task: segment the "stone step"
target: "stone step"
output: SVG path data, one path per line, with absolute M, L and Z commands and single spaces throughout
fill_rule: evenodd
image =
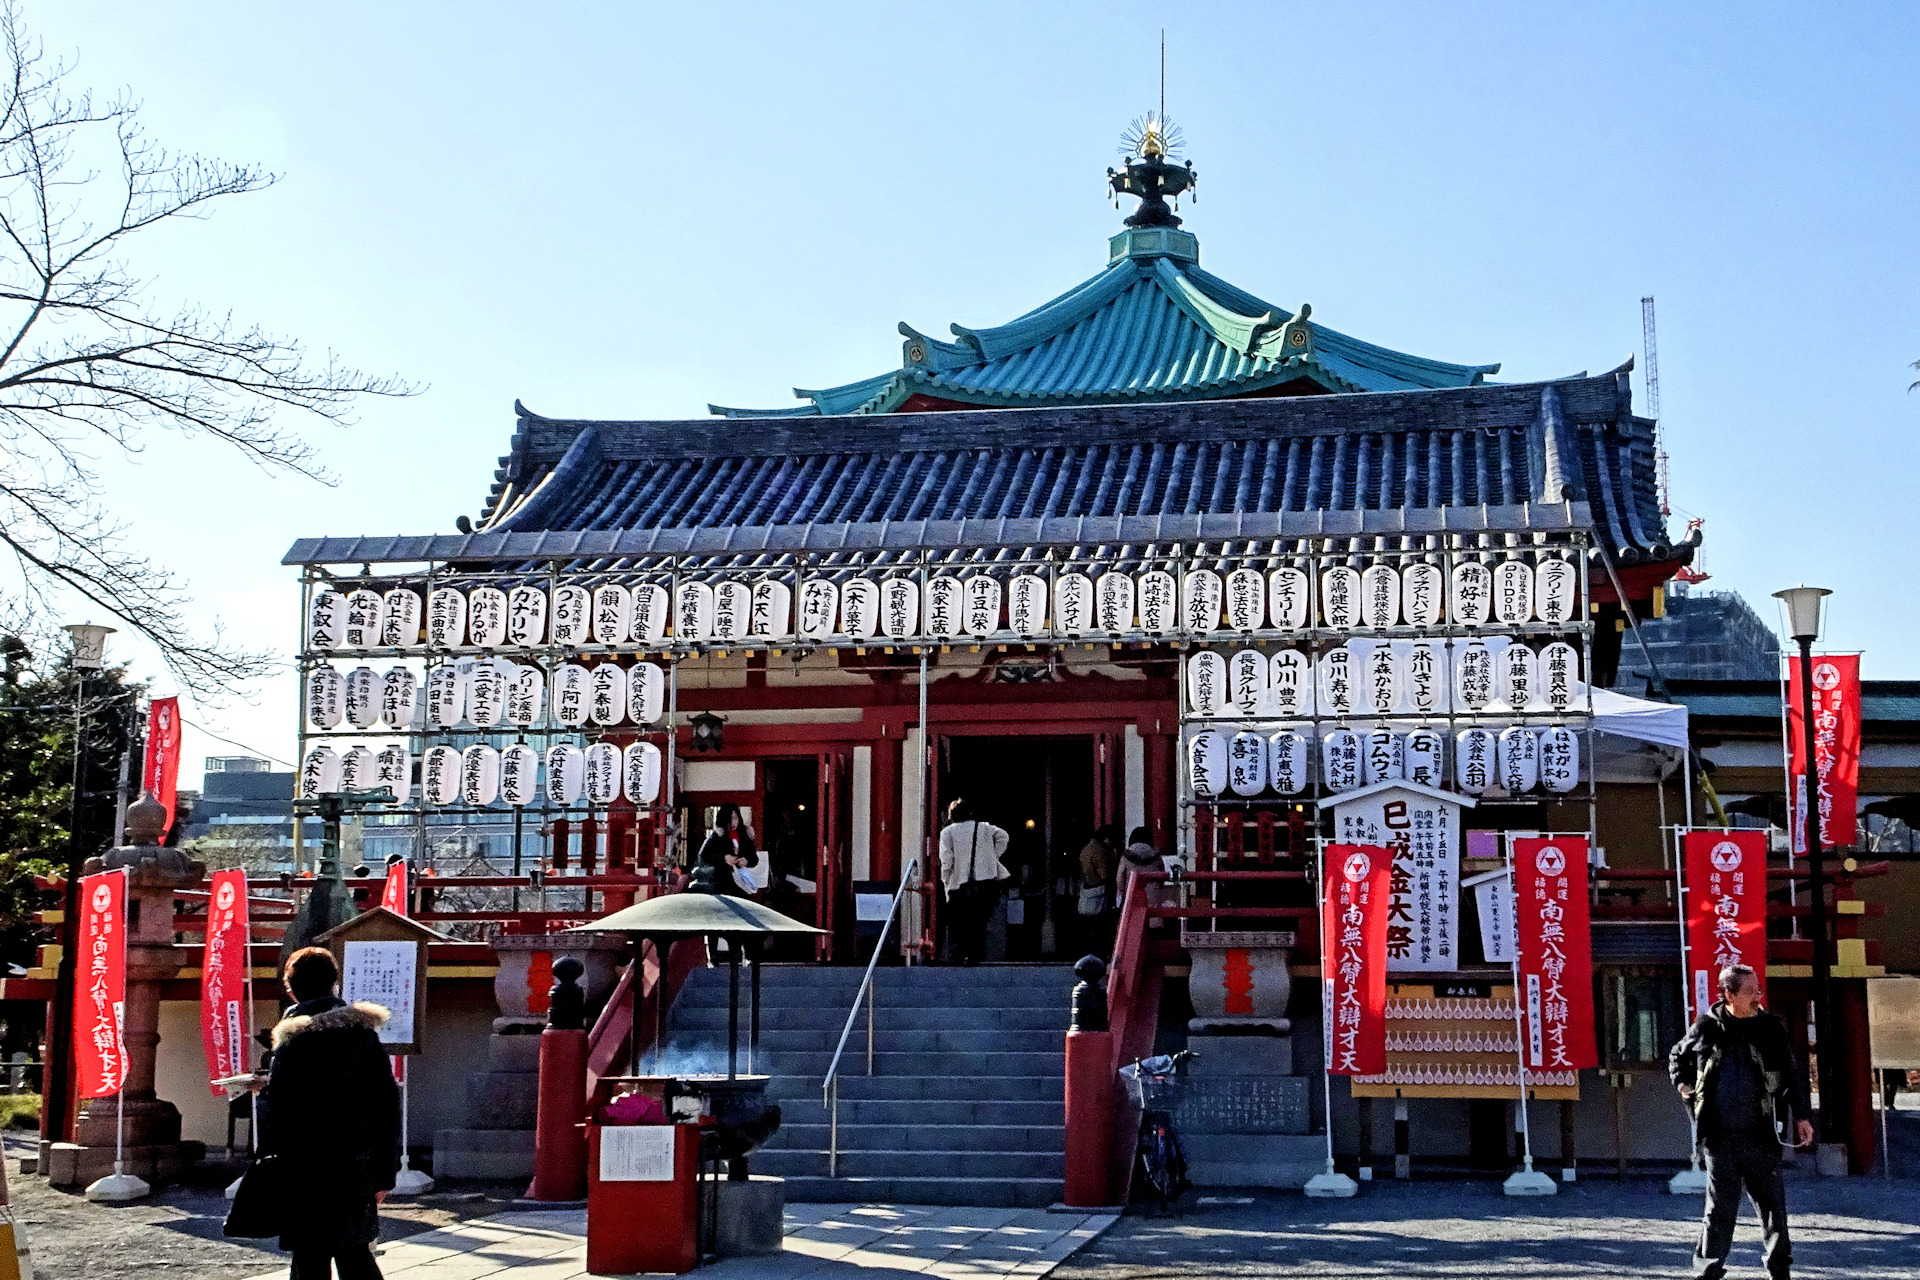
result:
M 897 989 L 882 988 L 875 993 L 876 1008 L 943 1009 L 980 1008 L 988 1009 L 1017 1008 L 1050 1010 L 1063 1028 L 1070 1014 L 1070 988 L 1008 987 Z M 797 988 L 788 993 L 762 988 L 762 1009 L 802 1006 L 836 1011 L 842 1023 L 852 1008 L 857 990 Z M 729 994 L 723 985 L 704 984 L 685 988 L 676 999 L 676 1008 L 710 1008 L 725 1011 L 729 1006 Z M 738 1005 L 744 1013 L 751 1005 L 751 991 L 743 985 Z
M 973 1125 L 1060 1128 L 1064 1123 L 1064 1102 L 1059 1099 L 1048 1101 L 940 1100 L 879 1100 L 851 1099 L 843 1088 L 838 1108 L 840 1125 L 867 1126 L 919 1125 L 938 1126 Z M 783 1128 L 828 1124 L 829 1113 L 817 1090 L 805 1097 L 784 1097 L 779 1100 L 784 1116 Z
M 1063 1193 L 1063 1178 L 923 1177 L 885 1178 L 788 1175 L 785 1186 L 789 1204 L 872 1203 L 911 1205 L 1040 1208 L 1059 1202 Z
M 842 1105 L 851 1100 L 904 1101 L 924 1100 L 955 1101 L 1061 1101 L 1065 1095 L 1062 1076 L 973 1076 L 942 1074 L 902 1074 L 886 1075 L 842 1074 L 836 1084 Z M 823 1083 L 821 1075 L 773 1074 L 767 1091 L 775 1100 L 796 1099 L 821 1100 Z M 847 1064 L 849 1072 L 863 1069 L 864 1062 Z
M 1062 1152 L 935 1151 L 923 1150 L 850 1150 L 843 1147 L 838 1156 L 838 1172 L 844 1177 L 939 1179 L 954 1178 L 1045 1179 L 1064 1180 L 1064 1157 Z M 826 1176 L 829 1154 L 824 1150 L 801 1150 L 764 1148 L 751 1154 L 750 1165 L 754 1172 L 783 1177 Z
M 875 1007 L 873 1018 L 877 1031 L 924 1030 L 933 1027 L 958 1031 L 1047 1031 L 1063 1036 L 1071 1014 L 1060 1004 L 1030 1007 L 944 1005 L 935 1009 L 920 1004 L 892 1005 L 883 1002 Z M 829 1031 L 836 1037 L 847 1022 L 848 1009 L 811 1005 L 776 1004 L 763 998 L 761 1021 L 763 1035 L 773 1031 Z M 728 1010 L 725 1001 L 709 1004 L 676 1003 L 670 1022 L 674 1030 L 709 1031 L 723 1035 L 728 1027 Z M 854 1023 L 854 1035 L 864 1034 L 867 1018 L 864 1008 Z M 749 1008 L 744 1003 L 740 1015 L 743 1034 L 749 1025 Z
M 961 1054 L 966 1053 L 1022 1053 L 1064 1055 L 1064 1031 L 1051 1030 L 952 1030 L 942 1028 L 936 1015 L 928 1024 L 913 1030 L 877 1030 L 874 1037 L 877 1053 Z M 763 1027 L 759 1042 L 760 1052 L 775 1060 L 797 1054 L 832 1053 L 841 1040 L 841 1030 L 769 1030 Z M 668 1037 L 669 1052 L 725 1051 L 729 1039 L 725 1027 L 718 1029 L 675 1028 Z M 866 1030 L 863 1024 L 847 1036 L 845 1056 L 859 1054 L 864 1068 Z M 743 1027 L 742 1042 L 748 1038 Z
M 1064 1076 L 1064 1050 L 1012 1052 L 967 1051 L 943 1052 L 897 1052 L 883 1046 L 873 1055 L 875 1076 L 990 1076 L 1050 1078 L 1057 1081 Z M 784 1052 L 765 1056 L 776 1073 L 823 1079 L 834 1055 L 830 1050 L 803 1052 Z M 866 1071 L 866 1053 L 850 1043 L 841 1060 L 841 1073 Z
M 937 1152 L 1046 1152 L 1058 1157 L 1064 1149 L 1064 1126 L 1008 1126 L 972 1123 L 950 1124 L 927 1123 L 863 1124 L 849 1123 L 844 1107 L 838 1130 L 838 1145 L 842 1152 L 891 1150 Z M 825 1150 L 830 1140 L 830 1126 L 825 1123 L 784 1123 L 764 1149 Z

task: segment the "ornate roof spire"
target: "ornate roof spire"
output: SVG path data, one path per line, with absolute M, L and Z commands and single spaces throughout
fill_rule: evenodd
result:
M 1195 188 L 1198 179 L 1190 160 L 1183 165 L 1173 163 L 1183 142 L 1179 128 L 1161 112 L 1150 112 L 1132 122 L 1122 136 L 1121 154 L 1127 158 L 1122 170 L 1107 169 L 1108 181 L 1117 205 L 1121 193 L 1139 198 L 1142 204 L 1123 223 L 1130 228 L 1178 228 L 1182 222 L 1167 202 L 1169 196 L 1177 202 L 1178 196 Z

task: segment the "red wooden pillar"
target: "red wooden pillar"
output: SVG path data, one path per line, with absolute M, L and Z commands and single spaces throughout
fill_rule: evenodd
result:
M 901 772 L 904 740 L 889 733 L 873 742 L 874 753 L 871 784 L 871 829 L 870 878 L 875 881 L 889 881 L 897 877 L 905 861 L 900 846 Z
M 1068 1031 L 1065 1040 L 1065 1167 L 1064 1204 L 1079 1208 L 1103 1207 L 1110 1203 L 1108 1157 L 1114 1126 L 1114 1098 L 1113 1035 L 1106 1031 Z
M 1173 808 L 1174 795 L 1173 736 L 1162 733 L 1147 733 L 1143 730 L 1145 749 L 1145 814 L 1151 842 L 1163 852 L 1174 852 L 1177 836 Z
M 563 873 L 569 868 L 570 833 L 570 822 L 564 818 L 554 820 L 550 829 L 550 866 L 555 873 Z

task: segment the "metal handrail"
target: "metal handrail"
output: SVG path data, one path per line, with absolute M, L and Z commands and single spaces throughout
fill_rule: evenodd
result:
M 874 1065 L 874 1026 L 871 993 L 876 967 L 885 950 L 886 941 L 907 889 L 913 884 L 920 860 L 917 854 L 907 864 L 891 904 L 889 912 L 823 1080 L 823 1102 L 830 1114 L 829 1177 L 837 1177 L 837 1092 L 838 1068 L 847 1042 L 864 1001 L 867 1005 L 868 1019 L 866 1044 L 868 1074 L 872 1076 Z

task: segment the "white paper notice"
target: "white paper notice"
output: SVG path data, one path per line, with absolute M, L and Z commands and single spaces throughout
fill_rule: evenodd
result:
M 647 1125 L 603 1126 L 600 1131 L 599 1177 L 601 1181 L 671 1181 L 673 1176 L 676 1125 L 654 1124 Z
M 377 1034 L 383 1044 L 403 1044 L 413 1042 L 416 999 L 417 942 L 408 941 L 348 941 L 344 948 L 344 969 L 341 986 L 342 998 L 348 1002 L 368 1001 L 386 1008 L 392 1016 Z

